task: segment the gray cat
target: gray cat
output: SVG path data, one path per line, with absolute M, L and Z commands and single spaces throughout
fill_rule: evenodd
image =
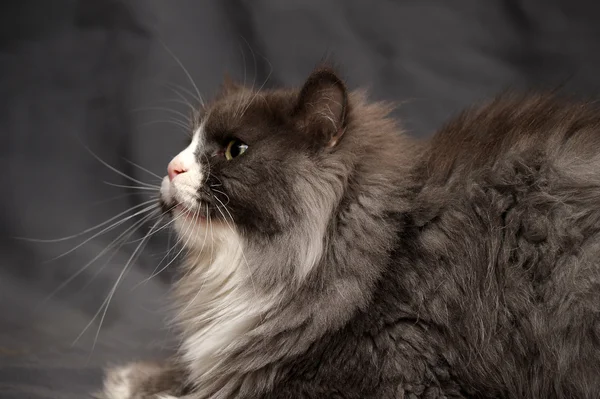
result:
M 302 88 L 256 91 L 228 81 L 215 101 L 201 110 L 189 146 L 171 161 L 159 197 L 187 251 L 175 289 L 175 322 L 182 339 L 177 356 L 163 364 L 141 363 L 108 370 L 102 397 L 110 399 L 153 398 L 600 398 L 600 112 L 588 104 L 563 102 L 550 96 L 504 95 L 484 106 L 466 111 L 445 126 L 431 140 L 419 141 L 405 136 L 390 116 L 390 105 L 368 102 L 363 92 L 350 92 L 331 68 L 315 69 Z

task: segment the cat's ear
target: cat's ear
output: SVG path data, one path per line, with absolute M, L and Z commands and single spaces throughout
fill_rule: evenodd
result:
M 340 140 L 346 127 L 348 107 L 348 96 L 346 86 L 333 69 L 326 67 L 321 67 L 312 72 L 300 91 L 295 113 L 300 129 L 309 132 L 314 140 L 326 147 L 334 147 Z

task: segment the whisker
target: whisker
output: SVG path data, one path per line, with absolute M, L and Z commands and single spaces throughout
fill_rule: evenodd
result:
M 197 112 L 196 108 L 188 102 L 186 98 L 180 95 L 180 99 L 168 99 L 162 100 L 159 102 L 168 103 L 172 103 L 181 104 L 186 106 L 190 109 L 192 113 L 196 113 Z M 176 91 L 175 90 L 169 87 L 168 88 L 170 89 L 174 91 Z M 178 92 L 175 93 L 179 94 Z
M 243 110 L 240 116 L 240 117 L 243 116 L 248 109 L 264 87 L 267 82 L 272 74 L 273 70 L 272 66 L 271 64 L 270 69 L 270 70 L 265 80 L 258 90 L 255 91 L 254 95 L 247 104 L 245 108 Z
M 210 170 L 208 174 L 208 175 L 213 177 L 213 178 L 219 182 L 219 185 L 211 185 L 211 187 L 214 186 L 221 186 L 223 185 L 221 180 L 215 175 L 211 173 L 210 174 Z M 210 166 L 210 163 L 209 164 Z
M 76 234 L 68 236 L 52 239 L 37 239 L 22 237 L 15 237 L 15 239 L 26 240 L 24 241 L 43 243 L 53 243 L 65 241 L 79 237 L 97 229 L 105 225 L 129 212 L 134 211 L 132 210 L 148 205 L 156 200 L 149 200 L 128 209 L 118 214 L 103 222 L 92 227 L 86 229 Z M 151 207 L 145 208 L 150 209 Z
M 119 241 L 120 246 L 114 251 L 99 269 L 95 272 L 90 280 L 85 284 L 81 287 L 80 292 L 85 290 L 85 288 L 89 286 L 95 279 L 106 267 L 109 263 L 112 258 L 117 254 L 119 249 L 128 244 L 127 240 L 138 230 L 141 224 L 134 230 L 130 231 L 128 235 Z M 152 218 L 155 215 L 149 215 L 149 217 L 144 220 L 142 224 Z M 160 215 L 157 217 L 162 218 Z
M 185 119 L 181 120 L 177 119 L 178 120 L 182 123 L 190 123 L 189 116 L 183 113 L 176 110 L 165 107 L 142 107 L 140 108 L 136 108 L 130 111 L 134 112 L 153 111 L 160 111 L 169 112 L 176 115 L 183 117 Z
M 192 78 L 190 74 L 179 59 L 168 47 L 159 37 L 159 40 L 164 47 L 167 52 L 168 52 L 181 68 L 186 75 L 195 90 L 197 95 L 197 99 L 204 108 L 205 105 L 199 90 L 197 86 Z
M 178 253 L 174 256 L 175 257 L 156 273 L 153 273 L 148 279 L 148 280 L 154 277 L 159 274 L 163 271 L 176 260 L 183 250 L 185 250 L 187 247 L 191 238 L 189 235 L 186 241 L 182 246 Z M 198 214 L 198 210 L 197 209 L 194 213 L 193 220 L 189 222 L 189 224 L 184 235 L 182 236 L 188 235 L 188 234 L 193 227 L 193 226 L 197 219 Z M 180 216 L 184 215 L 182 213 Z
M 156 208 L 158 208 L 159 204 L 154 204 L 135 213 L 103 229 L 80 243 L 71 249 L 53 258 L 48 261 L 49 262 L 59 259 L 71 253 L 97 237 L 114 228 L 139 215 L 150 211 Z
M 107 247 L 100 252 L 92 259 L 66 280 L 64 281 L 43 300 L 42 304 L 46 302 L 59 292 L 105 254 L 112 249 L 114 249 L 117 244 L 127 239 L 142 225 L 154 215 L 150 214 L 145 216 L 134 224 L 128 228 L 108 244 Z M 116 250 L 115 253 L 108 259 L 106 263 L 116 254 Z M 101 268 L 103 269 L 106 264 Z
M 186 248 L 192 236 L 189 236 L 185 243 L 181 247 L 178 253 L 169 261 L 167 265 L 166 265 L 157 272 L 158 266 L 155 269 L 152 275 L 142 282 L 147 282 L 152 278 L 159 274 L 166 269 L 169 265 L 173 263 Z M 187 228 L 184 234 L 181 234 L 180 237 L 187 235 L 190 229 L 193 225 L 197 219 L 199 208 L 194 213 L 193 220 Z M 175 243 L 174 247 L 180 244 L 183 239 L 179 238 L 177 242 Z M 183 278 L 190 272 L 188 270 Z M 184 216 L 183 212 L 179 217 Z
M 169 226 L 172 222 L 172 220 L 169 221 L 155 231 L 153 234 L 154 235 L 158 234 L 159 232 Z M 138 242 L 142 240 L 144 238 L 138 238 L 127 242 L 126 244 L 133 244 Z M 164 218 L 165 214 L 163 214 L 158 217 Z
M 143 171 L 144 171 L 153 176 L 157 178 L 158 178 L 161 182 L 163 177 L 160 176 L 146 168 L 145 168 L 138 164 L 134 162 L 123 157 L 122 158 L 123 160 L 136 167 Z
M 114 172 L 124 177 L 129 180 L 142 185 L 143 186 L 147 186 L 151 187 L 151 185 L 147 183 L 141 181 L 130 176 L 125 173 L 120 171 L 103 160 L 97 155 L 87 146 L 83 143 L 82 144 L 87 151 L 95 158 L 104 165 Z
M 214 197 L 222 206 L 228 214 L 230 218 L 232 223 L 234 223 L 234 219 L 233 217 L 223 202 L 217 197 L 213 195 L 213 199 Z M 227 222 L 227 219 L 224 220 Z M 216 208 L 219 209 L 219 207 Z M 230 227 L 231 229 L 231 226 Z
M 213 188 L 212 190 L 215 192 L 219 193 L 223 195 L 227 198 L 227 203 L 223 205 L 223 206 L 227 205 L 230 201 L 230 199 L 228 195 L 224 192 Z
M 256 55 L 250 44 L 246 39 L 244 36 L 241 36 L 244 41 L 248 47 L 252 55 L 253 60 L 254 76 L 251 91 L 253 91 L 256 83 L 256 79 L 258 71 L 256 56 Z
M 172 124 L 177 126 L 183 129 L 186 134 L 189 134 L 190 126 L 187 125 L 178 120 L 173 118 L 174 119 L 168 118 L 170 119 L 159 120 L 155 120 L 139 124 L 140 127 L 142 127 L 160 123 Z
M 139 252 L 142 247 L 148 240 L 140 242 L 135 249 L 115 282 L 107 298 L 106 305 L 104 308 L 94 340 L 92 348 L 91 353 L 93 353 L 99 334 L 109 306 L 113 296 L 120 282 L 134 259 Z M 153 229 L 160 223 L 160 218 L 152 227 L 146 235 L 148 239 L 152 234 Z
M 176 95 L 184 102 L 182 103 L 187 105 L 195 111 L 195 107 L 190 103 L 188 98 L 183 95 L 180 91 L 181 90 L 191 96 L 194 100 L 198 101 L 197 97 L 195 95 L 185 88 L 179 85 L 169 82 L 164 82 L 164 87 L 168 89 L 174 93 Z
M 245 53 L 240 44 L 240 49 L 243 60 L 244 70 L 243 87 L 245 88 L 246 87 L 247 75 L 247 69 Z M 244 103 L 240 100 L 237 105 L 236 110 L 234 113 L 234 116 L 236 119 Z
M 132 290 L 137 288 L 140 285 L 146 283 L 158 275 L 163 271 L 167 269 L 177 258 L 180 254 L 185 248 L 189 242 L 189 238 L 176 255 L 163 267 L 159 270 L 160 265 L 168 256 L 172 251 L 174 249 L 184 240 L 180 237 L 172 247 L 172 248 L 167 251 L 167 253 L 161 260 L 150 276 L 142 281 L 132 288 Z M 181 213 L 180 215 L 173 219 L 171 221 L 161 228 L 164 228 L 183 216 Z M 185 232 L 189 231 L 189 226 L 187 231 Z
M 190 96 L 199 103 L 201 103 L 201 99 L 195 94 L 186 88 L 180 85 L 171 82 L 167 82 L 165 86 L 176 94 L 181 98 L 187 101 L 186 97 L 182 95 L 180 91 L 182 91 L 186 94 Z M 197 109 L 194 107 L 191 108 L 195 111 L 193 112 L 197 112 Z
M 168 222 L 162 226 L 157 229 L 154 233 L 155 234 L 166 228 L 175 220 L 179 219 L 182 216 L 180 215 L 179 215 Z M 181 203 L 177 203 L 167 210 L 160 215 L 161 219 L 163 217 L 170 211 L 179 205 Z
M 131 189 L 138 190 L 143 190 L 156 192 L 161 188 L 159 187 L 153 188 L 147 187 L 133 186 L 118 184 L 105 181 L 102 182 L 105 184 L 115 187 Z M 130 195 L 133 193 L 127 193 L 129 194 L 124 194 L 126 195 Z
M 253 90 L 256 82 L 257 69 L 257 62 L 255 53 L 250 44 L 243 35 L 240 37 L 243 39 L 251 53 L 253 58 L 254 76 L 252 87 L 252 91 Z
M 178 312 L 177 318 L 181 317 L 190 306 L 194 303 L 198 296 L 202 291 L 203 287 L 207 280 L 206 276 L 202 284 L 198 289 L 196 293 L 192 299 L 188 303 L 185 307 Z M 203 253 L 207 238 L 207 234 L 205 232 L 203 242 L 201 247 L 196 258 L 195 263 Z M 209 209 L 207 204 L 206 209 L 206 220 L 209 220 Z M 185 278 L 192 269 L 191 269 L 186 272 L 183 278 Z M 211 255 L 211 264 L 212 262 L 212 253 Z
M 242 45 L 238 45 L 239 49 L 243 59 L 244 73 L 243 85 L 244 87 L 246 86 L 247 68 L 245 55 L 244 51 L 241 46 Z
M 186 118 L 191 125 L 194 126 L 194 122 L 198 119 L 199 110 L 194 106 L 190 102 L 190 101 L 175 88 L 169 86 L 169 82 L 165 86 L 179 97 L 179 99 L 175 99 L 165 100 L 162 102 L 172 102 L 181 104 L 185 105 L 189 108 L 191 115 Z M 181 88 L 181 86 L 177 85 L 173 86 Z M 185 91 L 189 93 L 185 88 L 182 88 Z
M 87 205 L 85 208 L 90 208 L 109 202 L 119 199 L 132 196 L 138 194 L 136 193 L 129 192 L 124 194 L 118 195 L 110 198 L 104 199 L 97 201 L 95 201 Z

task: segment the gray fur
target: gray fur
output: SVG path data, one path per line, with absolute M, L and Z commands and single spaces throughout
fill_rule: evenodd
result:
M 600 113 L 588 104 L 562 102 L 549 96 L 502 96 L 489 104 L 463 113 L 440 130 L 429 142 L 419 142 L 406 137 L 390 118 L 388 105 L 367 102 L 361 92 L 349 94 L 335 74 L 327 69 L 314 71 L 302 90 L 278 90 L 255 93 L 232 85 L 204 113 L 209 151 L 234 134 L 250 145 L 248 153 L 228 163 L 199 154 L 199 161 L 209 163 L 214 178 L 220 182 L 250 267 L 246 282 L 257 296 L 277 305 L 264 308 L 251 327 L 231 345 L 219 351 L 220 369 L 202 382 L 188 379 L 194 365 L 175 360 L 166 368 L 174 377 L 172 387 L 162 391 L 188 398 L 600 398 Z M 186 288 L 178 298 L 182 307 L 203 283 L 184 276 L 178 285 Z M 320 242 L 323 248 L 313 265 L 307 263 L 309 243 Z M 150 380 L 134 397 L 153 397 Z M 191 318 L 180 320 L 184 331 L 196 328 Z M 211 217 L 223 218 L 214 208 Z

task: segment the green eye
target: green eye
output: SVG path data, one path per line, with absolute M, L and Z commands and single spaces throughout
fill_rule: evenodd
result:
M 232 139 L 228 144 L 226 148 L 225 155 L 225 156 L 227 160 L 231 160 L 242 154 L 247 150 L 248 146 L 248 145 L 237 139 Z

